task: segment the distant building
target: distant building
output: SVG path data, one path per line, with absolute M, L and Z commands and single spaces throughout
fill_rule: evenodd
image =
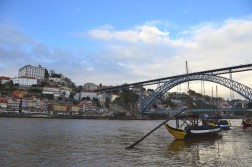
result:
M 44 81 L 45 77 L 45 68 L 41 67 L 41 65 L 40 65 L 37 67 L 29 65 L 27 65 L 25 66 L 20 69 L 19 68 L 18 77 L 26 76 L 24 77 L 33 77 L 39 80 Z
M 70 90 L 65 89 L 56 87 L 44 87 L 42 93 L 43 94 L 49 94 L 53 95 L 55 99 L 56 99 L 61 96 L 64 96 L 64 98 L 69 98 L 70 94 Z
M 20 85 L 27 86 L 36 85 L 37 83 L 37 79 L 33 77 L 27 77 L 23 76 L 21 77 L 14 78 L 10 79 L 12 80 L 14 84 L 19 84 Z
M 84 90 L 89 90 L 90 91 L 95 90 L 99 87 L 93 83 L 85 83 L 83 87 Z
M 50 94 L 54 96 L 56 98 L 60 96 L 61 95 L 60 90 L 60 88 L 56 87 L 44 87 L 42 93 L 43 94 Z
M 56 83 L 62 82 L 62 78 L 53 77 L 49 77 L 49 81 L 58 82 Z
M 87 91 L 84 91 L 80 92 L 80 100 L 84 97 L 89 97 L 92 101 L 93 98 L 97 98 L 97 92 Z
M 10 77 L 0 76 L 0 82 L 1 84 L 5 84 L 5 83 L 10 81 L 10 78 L 8 78 Z

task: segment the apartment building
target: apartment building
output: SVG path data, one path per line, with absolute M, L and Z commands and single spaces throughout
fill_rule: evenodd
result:
M 38 67 L 29 65 L 27 65 L 25 66 L 20 69 L 19 68 L 18 77 L 24 77 L 22 76 L 29 77 L 33 77 L 39 80 L 44 81 L 45 77 L 45 68 L 43 68 L 40 64 Z

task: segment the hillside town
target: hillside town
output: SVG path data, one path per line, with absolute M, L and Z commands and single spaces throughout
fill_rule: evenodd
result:
M 18 77 L 13 78 L 6 76 L 0 76 L 0 113 L 5 116 L 12 114 L 17 114 L 53 116 L 116 116 L 121 115 L 133 117 L 138 115 L 140 111 L 140 95 L 142 92 L 145 97 L 155 90 L 142 88 L 106 93 L 97 91 L 97 90 L 113 86 L 104 86 L 101 84 L 97 85 L 89 82 L 82 85 L 78 86 L 67 77 L 62 74 L 58 74 L 53 70 L 49 71 L 40 65 L 37 66 L 27 65 L 18 70 Z M 226 108 L 234 108 L 245 109 L 252 105 L 245 100 L 235 100 L 229 101 L 219 97 L 212 97 L 200 94 L 190 89 L 191 98 L 192 97 L 191 108 L 212 109 L 216 110 Z M 184 92 L 167 92 L 163 97 L 154 104 L 151 110 L 153 112 L 157 111 L 161 112 L 185 108 L 188 104 L 188 94 Z

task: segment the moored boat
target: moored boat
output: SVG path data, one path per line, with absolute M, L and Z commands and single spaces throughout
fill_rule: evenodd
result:
M 252 120 L 248 118 L 244 118 L 242 121 L 242 126 L 245 127 L 252 127 Z
M 207 122 L 205 123 L 218 126 L 222 127 L 220 128 L 224 130 L 230 129 L 231 125 L 231 121 L 229 120 L 222 119 L 222 118 L 221 116 L 217 116 L 215 117 L 208 117 L 203 119 L 203 122 Z
M 194 114 L 190 115 L 188 115 L 180 116 L 176 117 L 176 128 L 171 127 L 171 126 L 166 123 L 165 126 L 168 131 L 177 139 L 195 138 L 200 137 L 207 137 L 217 135 L 221 130 L 220 126 L 216 125 L 205 124 L 199 125 L 198 117 L 199 117 L 198 115 Z M 179 122 L 181 121 L 183 122 L 180 127 L 179 125 Z M 181 129 L 184 124 L 187 125 L 183 128 L 185 129 Z
M 224 130 L 230 129 L 231 125 L 231 121 L 229 120 L 219 120 L 218 124 L 219 124 L 220 127 Z

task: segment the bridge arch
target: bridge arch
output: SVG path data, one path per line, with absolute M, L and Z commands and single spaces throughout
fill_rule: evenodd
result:
M 202 80 L 216 83 L 224 86 L 234 91 L 250 101 L 252 101 L 252 89 L 242 84 L 227 78 L 219 76 L 206 74 L 198 74 L 194 75 L 191 75 L 174 78 L 166 82 L 160 86 L 149 96 L 142 100 L 141 105 L 141 112 L 145 112 L 149 111 L 150 107 L 154 104 L 156 100 L 160 97 L 166 92 L 176 86 L 185 82 L 191 81 Z

